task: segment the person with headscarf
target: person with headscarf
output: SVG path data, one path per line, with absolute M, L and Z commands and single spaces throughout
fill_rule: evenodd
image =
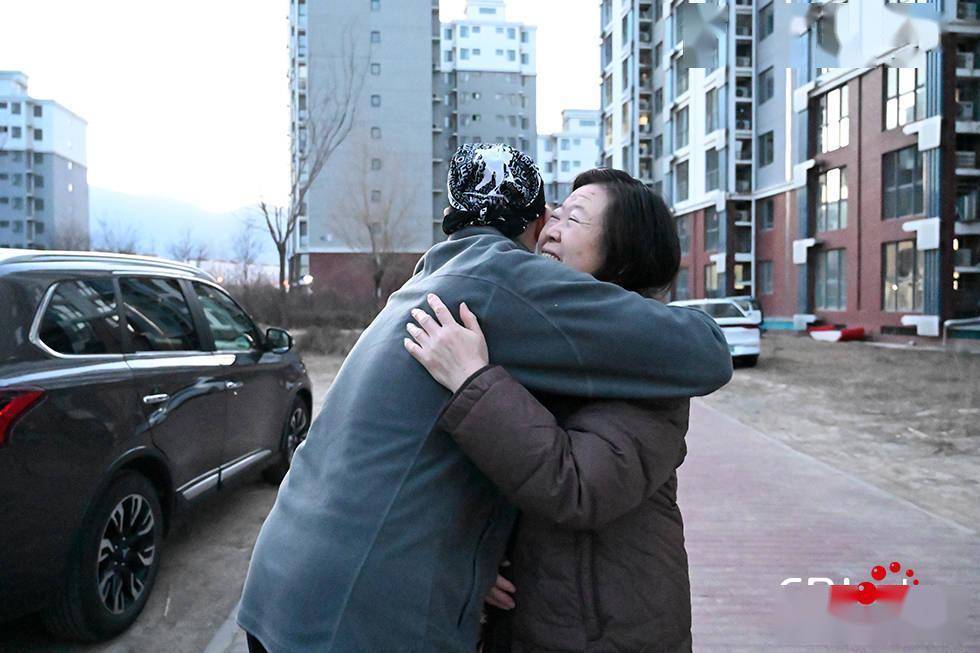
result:
M 334 652 L 429 651 L 471 653 L 476 649 L 483 598 L 494 583 L 517 512 L 437 423 L 450 393 L 416 363 L 403 346 L 405 316 L 432 305 L 436 294 L 453 307 L 463 302 L 481 317 L 482 330 L 497 362 L 530 391 L 594 398 L 664 398 L 706 395 L 731 378 L 731 361 L 724 336 L 712 320 L 702 312 L 668 307 L 532 253 L 537 225 L 545 212 L 544 184 L 530 157 L 506 145 L 461 146 L 451 162 L 448 184 L 450 209 L 443 225 L 450 238 L 427 251 L 413 274 L 363 333 L 332 384 L 304 443 L 299 447 L 256 542 L 237 616 L 253 650 Z

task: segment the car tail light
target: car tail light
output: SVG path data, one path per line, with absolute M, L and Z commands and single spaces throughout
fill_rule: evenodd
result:
M 16 422 L 32 407 L 38 403 L 43 396 L 44 392 L 36 389 L 21 389 L 17 390 L 0 390 L 0 447 L 4 446 Z

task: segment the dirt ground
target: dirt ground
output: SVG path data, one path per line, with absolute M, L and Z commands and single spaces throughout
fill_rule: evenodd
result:
M 954 351 L 938 351 L 934 348 L 888 347 L 861 342 L 823 343 L 802 335 L 769 331 L 763 339 L 762 353 L 757 368 L 737 368 L 731 384 L 705 399 L 709 404 L 796 449 L 883 488 L 926 509 L 980 532 L 980 353 L 968 351 L 962 344 Z

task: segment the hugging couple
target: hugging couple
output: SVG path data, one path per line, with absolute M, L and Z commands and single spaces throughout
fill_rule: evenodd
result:
M 731 360 L 723 333 L 703 311 L 668 306 L 643 296 L 670 287 L 681 257 L 674 221 L 665 203 L 644 185 L 620 170 L 596 169 L 579 175 L 570 196 L 554 212 L 546 208 L 541 177 L 528 155 L 503 145 L 462 145 L 451 162 L 444 229 L 449 239 L 432 247 L 362 336 L 343 364 L 257 538 L 238 614 L 252 651 L 360 653 L 429 652 L 690 651 L 690 592 L 681 516 L 676 503 L 676 470 L 684 459 L 690 397 L 711 393 L 731 379 Z

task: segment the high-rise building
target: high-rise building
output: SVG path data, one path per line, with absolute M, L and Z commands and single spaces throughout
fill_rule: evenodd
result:
M 598 165 L 600 153 L 599 134 L 600 112 L 595 110 L 569 110 L 562 111 L 562 130 L 554 134 L 543 134 L 538 136 L 537 161 L 545 186 L 546 197 L 550 203 L 561 203 L 571 191 L 572 184 L 577 175 Z
M 333 138 L 342 141 L 326 162 L 306 196 L 301 217 L 289 246 L 290 276 L 295 281 L 312 274 L 318 290 L 336 290 L 359 297 L 374 291 L 372 278 L 382 269 L 386 285 L 399 284 L 418 256 L 432 244 L 433 130 L 433 62 L 439 47 L 438 0 L 365 0 L 357 2 L 313 2 L 290 0 L 290 67 L 292 167 L 301 176 L 307 174 L 331 129 L 342 123 L 342 113 L 349 112 L 351 127 L 334 131 Z M 343 101 L 348 95 L 356 99 L 349 108 Z
M 89 247 L 89 215 L 86 158 L 86 121 L 54 101 L 34 98 L 28 94 L 28 76 L 16 71 L 0 71 L 0 247 L 84 249 Z
M 448 161 L 460 144 L 485 142 L 505 143 L 532 155 L 536 143 L 536 27 L 507 20 L 504 0 L 468 0 L 465 19 L 441 24 L 441 48 L 435 64 L 440 73 L 435 80 L 433 136 L 434 165 L 433 214 L 433 240 L 442 240 L 441 224 L 442 210 L 446 205 L 445 184 Z
M 939 3 L 831 3 L 814 12 L 808 4 L 752 1 L 681 3 L 639 0 L 604 0 L 602 7 L 602 61 L 603 158 L 607 165 L 628 169 L 666 197 L 675 211 L 683 249 L 682 267 L 673 292 L 676 298 L 753 294 L 761 301 L 770 327 L 802 328 L 813 323 L 861 325 L 874 335 L 939 335 L 945 319 L 980 315 L 980 231 L 976 207 L 980 183 L 980 99 L 977 1 Z

